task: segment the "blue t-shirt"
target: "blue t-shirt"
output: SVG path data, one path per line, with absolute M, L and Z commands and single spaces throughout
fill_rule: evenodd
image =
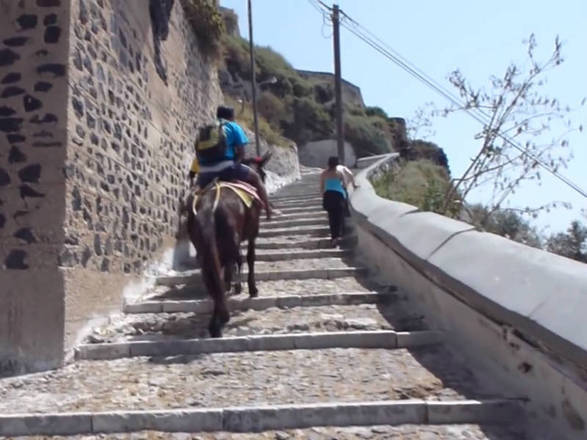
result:
M 224 124 L 224 130 L 226 138 L 227 145 L 227 149 L 225 158 L 228 160 L 235 160 L 235 146 L 242 146 L 246 145 L 249 141 L 243 129 L 236 123 L 231 121 L 221 120 L 220 122 Z
M 335 191 L 339 192 L 344 196 L 342 197 L 346 198 L 346 193 L 343 187 L 341 180 L 338 178 L 329 178 L 325 179 L 325 191 Z

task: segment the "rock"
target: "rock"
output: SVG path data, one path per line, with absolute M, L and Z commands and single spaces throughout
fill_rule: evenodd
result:
M 353 329 L 362 330 L 377 327 L 377 321 L 371 318 L 354 318 L 352 319 L 346 319 L 345 322 L 348 327 Z
M 340 314 L 321 314 L 320 316 L 321 320 L 326 321 L 340 321 L 344 320 L 344 315 Z
M 287 327 L 288 330 L 291 331 L 308 331 L 310 330 L 310 326 L 307 324 L 295 324 Z

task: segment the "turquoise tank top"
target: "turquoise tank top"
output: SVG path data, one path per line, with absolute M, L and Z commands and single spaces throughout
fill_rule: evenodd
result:
M 344 190 L 341 180 L 338 178 L 329 178 L 325 179 L 325 191 L 336 191 L 340 192 L 346 199 L 346 193 Z

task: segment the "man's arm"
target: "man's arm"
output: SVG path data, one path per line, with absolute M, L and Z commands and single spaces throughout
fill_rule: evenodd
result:
M 325 185 L 325 181 L 324 183 L 325 177 L 324 178 L 324 173 L 325 172 L 321 173 L 320 182 L 320 193 L 322 194 L 324 193 Z
M 244 160 L 245 156 L 245 146 L 244 144 L 242 145 L 235 145 L 234 150 L 235 148 L 235 161 L 240 163 L 241 162 Z

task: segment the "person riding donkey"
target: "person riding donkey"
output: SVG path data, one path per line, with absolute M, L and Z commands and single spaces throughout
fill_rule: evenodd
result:
M 223 181 L 232 181 L 239 180 L 254 186 L 266 210 L 267 219 L 271 219 L 272 213 L 265 187 L 259 175 L 252 169 L 242 163 L 245 153 L 244 149 L 249 141 L 243 130 L 234 120 L 234 108 L 219 105 L 217 112 L 218 123 L 201 128 L 196 143 L 197 164 L 192 166 L 190 173 L 191 180 L 197 172 L 196 186 L 203 189 L 216 178 Z

